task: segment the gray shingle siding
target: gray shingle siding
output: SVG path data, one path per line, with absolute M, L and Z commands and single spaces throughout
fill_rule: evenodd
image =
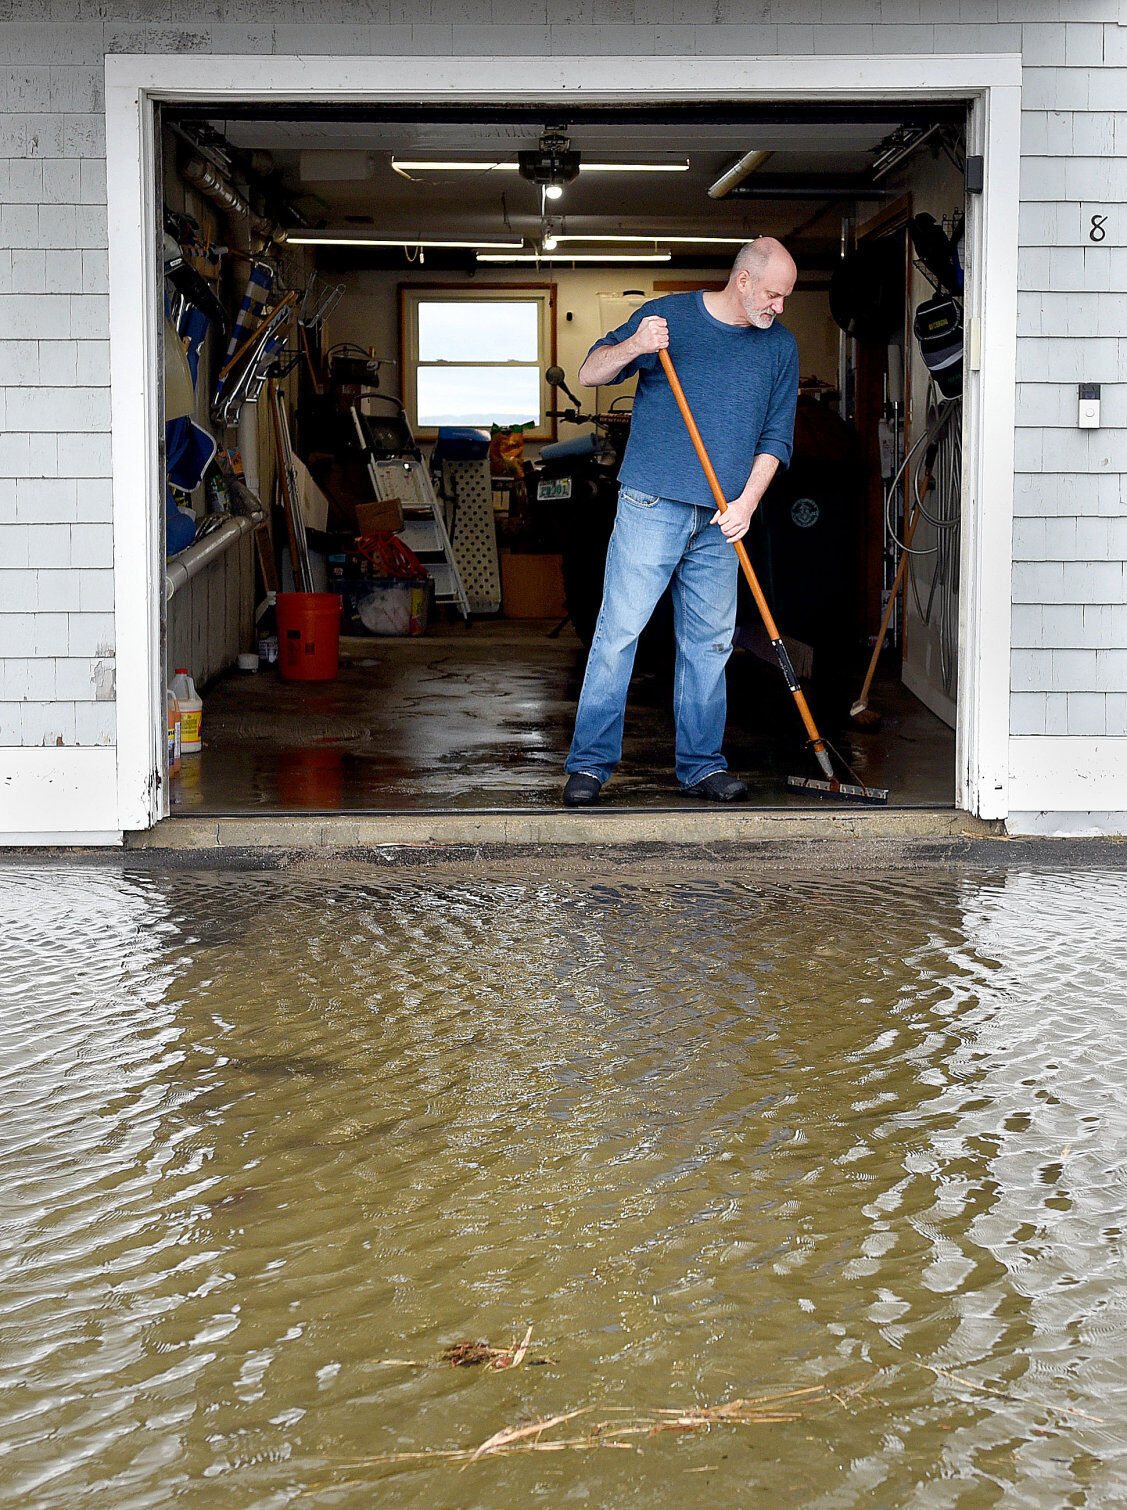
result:
M 551 0 L 255 0 L 212 0 L 194 7 L 170 0 L 0 0 L 0 647 L 0 745 L 112 744 L 112 577 L 103 59 L 105 52 L 543 55 L 788 54 L 1019 51 L 1024 58 L 1011 717 L 1014 734 L 1127 734 L 1127 528 L 1123 496 L 1127 449 L 1127 37 L 1118 0 L 947 0 Z M 1102 383 L 1105 428 L 1095 433 L 1075 430 L 1076 382 Z M 1113 245 L 1084 245 L 1080 216 L 1086 205 L 1117 206 Z

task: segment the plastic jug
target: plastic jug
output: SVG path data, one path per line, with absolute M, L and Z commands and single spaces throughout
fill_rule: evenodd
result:
M 177 668 L 172 684 L 172 690 L 179 706 L 181 718 L 181 750 L 184 755 L 201 751 L 202 700 L 198 695 L 192 678 L 186 668 Z
M 182 717 L 177 699 L 172 690 L 168 688 L 167 695 L 168 768 L 170 775 L 178 773 L 181 767 Z

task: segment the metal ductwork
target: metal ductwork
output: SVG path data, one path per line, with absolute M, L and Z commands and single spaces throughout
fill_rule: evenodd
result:
M 285 233 L 279 229 L 273 221 L 256 213 L 248 202 L 218 170 L 214 165 L 201 157 L 193 157 L 188 160 L 183 169 L 185 179 L 214 203 L 230 215 L 247 219 L 252 234 L 266 247 L 273 241 L 285 240 Z
M 792 177 L 759 175 L 751 182 L 739 183 L 729 190 L 726 197 L 730 199 L 809 200 L 878 200 L 890 197 L 894 191 L 873 185 L 867 177 L 863 179 L 806 175 Z
M 219 172 L 212 164 L 199 157 L 193 157 L 183 166 L 184 177 L 209 199 L 232 214 L 250 217 L 251 213 L 250 205 Z
M 752 173 L 762 166 L 773 154 L 768 151 L 753 149 L 743 155 L 708 188 L 709 197 L 716 199 L 723 198 Z

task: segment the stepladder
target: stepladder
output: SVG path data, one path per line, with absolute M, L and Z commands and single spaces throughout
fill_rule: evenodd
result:
M 403 512 L 404 526 L 397 536 L 418 557 L 434 584 L 435 602 L 455 604 L 464 619 L 468 619 L 471 608 L 454 551 L 443 508 L 406 423 L 406 416 L 400 411 L 401 423 L 393 426 L 381 420 L 374 422 L 354 405 L 352 415 L 360 445 L 364 453 L 369 476 L 377 498 L 383 501 L 398 500 Z M 394 443 L 394 431 L 405 430 L 400 450 L 388 450 L 389 439 Z

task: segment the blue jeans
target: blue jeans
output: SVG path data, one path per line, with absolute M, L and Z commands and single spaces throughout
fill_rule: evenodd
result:
M 731 653 L 735 621 L 738 566 L 736 553 L 718 526 L 708 523 L 715 510 L 643 493 L 623 486 L 608 552 L 602 603 L 588 659 L 566 771 L 586 773 L 605 782 L 621 759 L 625 705 L 639 636 L 667 585 L 672 581 L 676 651 L 674 709 L 676 728 L 676 776 L 682 785 L 691 786 L 727 766 L 721 750 L 726 718 L 725 668 Z

